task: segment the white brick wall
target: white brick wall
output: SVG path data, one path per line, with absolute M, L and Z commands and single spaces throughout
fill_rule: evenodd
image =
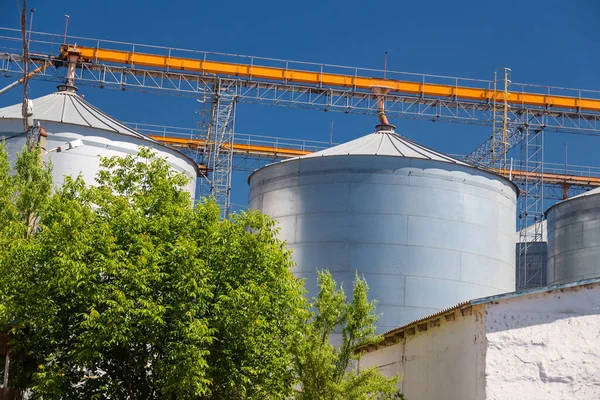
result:
M 600 400 L 600 285 L 593 287 L 582 287 L 509 299 L 487 305 L 486 336 L 488 341 L 486 363 L 486 392 L 488 400 L 513 399 L 542 400 L 566 399 L 589 400 Z

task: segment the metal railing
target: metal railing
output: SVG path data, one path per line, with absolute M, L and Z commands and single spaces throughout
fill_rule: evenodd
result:
M 263 146 L 274 150 L 281 149 L 292 149 L 311 152 L 323 150 L 338 144 L 322 141 L 287 138 L 235 132 L 235 144 L 254 146 Z M 125 122 L 126 125 L 140 132 L 150 136 L 171 137 L 193 140 L 196 139 L 206 139 L 206 134 L 200 129 L 128 122 Z M 543 167 L 543 174 L 567 175 L 592 178 L 600 178 L 600 166 L 586 166 L 582 165 L 544 162 Z M 522 170 L 522 166 L 519 160 L 511 159 L 506 169 L 518 170 Z M 459 159 L 464 159 L 466 155 L 450 154 L 450 156 Z
M 545 174 L 568 175 L 581 177 L 594 178 L 600 178 L 600 167 L 594 166 L 586 166 L 580 165 L 555 163 L 543 162 L 543 173 Z M 513 160 L 513 169 L 517 170 L 521 170 L 521 162 L 517 160 Z
M 287 138 L 241 133 L 235 132 L 235 144 L 254 146 L 262 146 L 271 148 L 275 150 L 280 149 L 291 149 L 310 152 L 314 152 L 326 149 L 338 143 L 331 143 L 322 141 Z M 137 123 L 129 122 L 125 122 L 126 125 L 144 134 L 151 136 L 172 137 L 192 140 L 199 139 L 201 140 L 206 139 L 206 133 L 199 129 Z

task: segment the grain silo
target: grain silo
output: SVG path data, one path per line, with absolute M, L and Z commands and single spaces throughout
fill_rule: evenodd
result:
M 53 179 L 55 184 L 62 184 L 65 175 L 77 176 L 80 172 L 87 184 L 93 184 L 96 174 L 99 169 L 99 156 L 123 156 L 129 154 L 136 154 L 140 146 L 150 147 L 161 157 L 165 158 L 171 167 L 189 177 L 190 181 L 186 188 L 193 198 L 195 194 L 197 171 L 197 165 L 192 159 L 173 149 L 169 148 L 126 126 L 98 109 L 76 94 L 75 89 L 71 86 L 62 86 L 59 91 L 30 101 L 29 113 L 34 124 L 40 126 L 47 134 L 45 149 L 69 148 L 69 143 L 79 142 L 79 147 L 63 152 L 51 152 L 44 156 L 51 159 L 53 166 Z M 0 109 L 0 140 L 4 139 L 9 154 L 12 158 L 25 147 L 25 139 L 21 103 Z
M 598 277 L 600 276 L 600 188 L 598 188 L 555 204 L 546 211 L 548 231 L 548 249 L 547 272 L 549 284 L 557 284 Z
M 254 172 L 249 178 L 249 207 L 266 213 L 279 221 L 281 238 L 287 241 L 297 265 L 294 270 L 296 276 L 305 278 L 309 296 L 316 295 L 316 270 L 329 269 L 338 283 L 342 282 L 348 294 L 351 289 L 355 271 L 366 278 L 370 288 L 370 297 L 378 301 L 378 312 L 383 314 L 378 325 L 379 333 L 465 300 L 515 290 L 515 221 L 517 189 L 513 183 L 501 177 L 422 146 L 395 133 L 392 125 L 378 125 L 376 132 L 327 150 L 269 165 Z

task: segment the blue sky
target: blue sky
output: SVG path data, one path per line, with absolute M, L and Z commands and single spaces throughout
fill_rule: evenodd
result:
M 386 2 L 306 0 L 301 2 L 267 1 L 132 1 L 30 0 L 28 6 L 35 7 L 34 30 L 62 34 L 64 27 L 64 14 L 70 14 L 69 31 L 71 35 L 176 47 L 371 68 L 382 68 L 383 52 L 388 51 L 388 69 L 403 71 L 485 79 L 492 79 L 495 68 L 506 66 L 511 67 L 513 81 L 526 83 L 600 90 L 598 67 L 600 60 L 600 3 L 595 0 L 548 1 L 390 1 Z M 335 121 L 334 142 L 347 141 L 372 131 L 376 121 L 373 117 L 257 105 L 239 104 L 235 129 L 239 132 L 328 141 L 330 120 Z M 126 121 L 192 127 L 198 119 L 198 104 L 192 99 L 161 95 L 82 87 L 80 91 L 90 102 L 119 119 Z M 405 120 L 394 120 L 400 133 L 435 149 L 454 154 L 466 154 L 490 135 L 491 128 L 487 127 Z M 569 163 L 600 166 L 597 151 L 600 139 L 576 135 L 564 135 L 547 132 L 545 161 L 564 162 L 564 143 L 569 142 Z M 0 26 L 18 27 L 16 0 L 3 0 L 0 15 Z M 247 201 L 246 173 L 235 173 L 232 202 L 244 206 Z M 35 81 L 31 85 L 31 97 L 37 97 L 53 91 L 54 84 Z M 0 97 L 0 107 L 18 102 L 18 92 Z M 10 83 L 14 78 L 0 77 L 0 87 Z

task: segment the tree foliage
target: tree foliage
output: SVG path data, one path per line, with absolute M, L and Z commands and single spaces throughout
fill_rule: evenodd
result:
M 14 329 L 17 356 L 13 360 L 12 385 L 31 388 L 36 398 L 178 398 L 284 398 L 291 389 L 288 349 L 296 314 L 302 309 L 301 284 L 290 274 L 291 258 L 283 243 L 275 239 L 272 221 L 256 212 L 241 213 L 230 220 L 219 222 L 217 205 L 209 202 L 194 207 L 188 194 L 182 188 L 187 180 L 146 149 L 136 157 L 103 159 L 96 186 L 86 187 L 81 178 L 69 179 L 52 194 L 50 169 L 40 167 L 36 153 L 21 152 L 13 174 L 5 152 L 0 150 L 0 212 L 2 220 L 0 239 L 0 287 L 1 321 L 21 324 L 24 329 Z M 28 220 L 35 210 L 36 234 L 28 234 Z
M 352 346 L 377 341 L 374 331 L 374 304 L 367 302 L 367 284 L 358 278 L 352 303 L 347 304 L 343 293 L 327 273 L 320 276 L 321 296 L 309 305 L 303 296 L 302 282 L 291 275 L 292 259 L 283 242 L 277 239 L 275 222 L 258 212 L 244 212 L 219 221 L 219 209 L 211 200 L 193 206 L 190 196 L 183 190 L 188 178 L 171 170 L 167 163 L 145 148 L 135 156 L 103 159 L 95 186 L 86 186 L 81 178 L 66 178 L 63 186 L 53 189 L 50 167 L 39 163 L 39 149 L 21 152 L 12 168 L 5 151 L 0 147 L 0 326 L 12 326 L 13 341 L 10 386 L 29 390 L 32 398 L 141 399 L 310 399 L 392 399 L 394 381 L 385 378 L 373 369 L 357 373 L 348 370 L 357 357 Z M 337 350 L 328 345 L 328 337 L 336 327 L 343 327 L 344 344 Z
M 399 377 L 386 378 L 375 368 L 356 371 L 356 362 L 362 357 L 362 353 L 354 351 L 357 347 L 378 343 L 382 338 L 375 334 L 375 323 L 377 319 L 375 303 L 367 299 L 368 286 L 365 280 L 356 275 L 351 302 L 347 302 L 345 293 L 342 287 L 338 288 L 336 283 L 328 271 L 320 271 L 318 277 L 319 294 L 312 302 L 302 324 L 299 339 L 293 349 L 294 369 L 297 373 L 299 388 L 295 397 L 299 400 L 325 399 L 332 400 L 381 400 L 404 399 L 396 387 Z M 341 343 L 332 344 L 333 339 L 341 329 Z

